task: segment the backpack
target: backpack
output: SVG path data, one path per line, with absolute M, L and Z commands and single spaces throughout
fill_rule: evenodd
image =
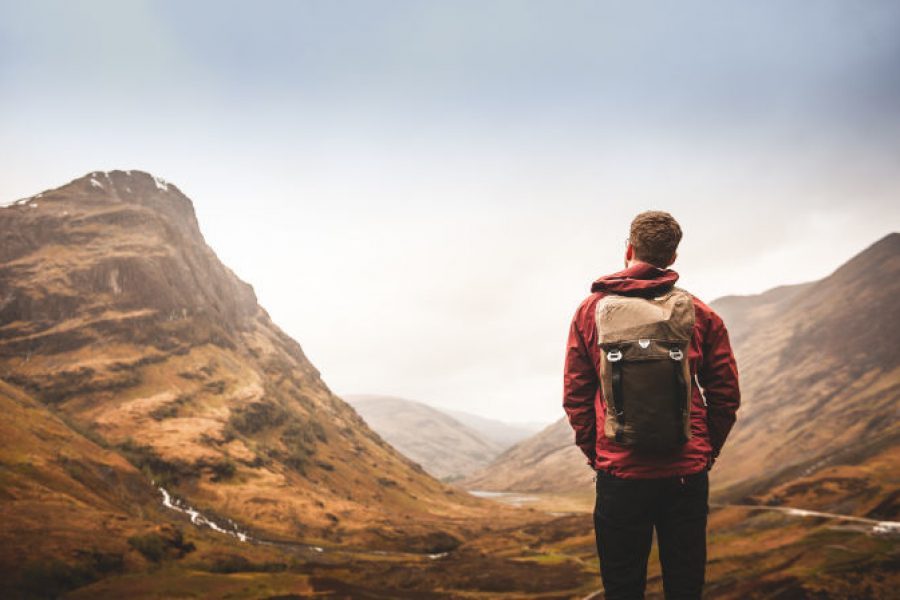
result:
M 606 402 L 605 437 L 624 446 L 650 453 L 671 453 L 690 439 L 691 379 L 688 354 L 695 318 L 692 296 L 684 290 L 673 286 L 670 290 L 654 298 L 606 294 L 597 304 L 595 316 L 600 351 L 600 373 L 601 391 Z

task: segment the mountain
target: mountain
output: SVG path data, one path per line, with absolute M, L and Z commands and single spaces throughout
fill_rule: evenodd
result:
M 531 492 L 566 492 L 580 490 L 591 492 L 593 470 L 587 465 L 582 453 L 574 444 L 574 434 L 564 417 L 539 432 L 506 450 L 486 467 L 472 474 L 461 482 L 464 487 L 473 490 Z
M 20 431 L 5 423 L 2 479 L 3 512 L 15 507 L 16 516 L 0 524 L 6 536 L 26 517 L 18 500 L 35 498 L 31 535 L 50 543 L 46 529 L 66 516 L 43 520 L 53 503 L 81 502 L 110 515 L 104 526 L 89 518 L 98 531 L 111 532 L 117 511 L 137 511 L 160 493 L 149 486 L 152 480 L 210 514 L 223 515 L 257 538 L 432 550 L 436 539 L 459 539 L 465 532 L 464 520 L 486 510 L 485 503 L 441 484 L 381 439 L 350 406 L 331 393 L 297 343 L 278 328 L 258 304 L 253 290 L 220 262 L 201 235 L 191 202 L 175 185 L 139 171 L 96 172 L 0 209 L 0 368 L 5 414 L 29 415 L 36 423 Z M 0 565 L 14 564 L 42 545 L 27 543 L 0 550 Z
M 581 556 L 592 549 L 581 519 L 504 506 L 439 482 L 373 432 L 356 410 L 330 392 L 298 344 L 273 324 L 250 288 L 221 263 L 202 238 L 191 201 L 174 185 L 140 171 L 92 172 L 65 185 L 0 208 L 0 448 L 0 598 L 314 597 L 395 598 L 490 598 L 502 593 L 520 598 L 565 598 L 587 594 L 596 578 Z
M 400 452 L 420 464 L 430 474 L 446 480 L 457 479 L 485 465 L 502 451 L 502 447 L 444 412 L 419 402 L 389 396 L 369 395 L 344 395 L 344 399 L 360 413 L 368 425 Z
M 711 305 L 723 319 L 727 326 L 731 343 L 734 348 L 741 347 L 749 336 L 759 329 L 761 324 L 780 314 L 780 309 L 789 304 L 794 298 L 798 297 L 816 283 L 809 282 L 800 284 L 780 286 L 757 295 L 735 295 L 727 296 L 714 300 Z
M 483 437 L 494 442 L 502 448 L 505 449 L 527 438 L 541 430 L 547 424 L 534 422 L 522 423 L 512 423 L 488 418 L 462 411 L 454 410 L 442 410 L 447 414 L 463 424 L 479 433 Z
M 712 482 L 718 498 L 736 502 L 764 502 L 876 515 L 880 518 L 895 518 L 900 512 L 900 492 L 895 478 L 898 456 L 900 377 L 900 308 L 900 234 L 892 233 L 868 247 L 821 281 L 776 288 L 759 295 L 722 297 L 711 304 L 722 316 L 728 326 L 739 369 L 743 400 L 736 425 L 714 470 Z M 564 419 L 503 453 L 490 465 L 464 482 L 468 488 L 494 490 L 564 492 L 584 489 L 583 457 L 573 446 L 573 434 Z
M 870 246 L 822 280 L 796 287 L 781 295 L 763 294 L 752 303 L 753 310 L 734 312 L 735 298 L 725 298 L 712 304 L 728 322 L 751 332 L 734 343 L 745 401 L 716 471 L 716 487 L 728 497 L 739 498 L 779 485 L 847 468 L 858 469 L 857 481 L 851 485 L 843 473 L 844 487 L 864 486 L 867 492 L 858 495 L 858 502 L 842 503 L 855 513 L 864 513 L 893 496 L 891 512 L 898 513 L 897 483 L 864 468 L 868 460 L 895 454 L 900 437 L 900 422 L 897 418 L 900 399 L 900 306 L 896 300 L 900 288 L 900 234 L 894 232 Z M 836 496 L 853 496 L 850 490 Z

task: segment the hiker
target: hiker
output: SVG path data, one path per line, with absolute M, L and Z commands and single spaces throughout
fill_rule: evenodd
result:
M 668 267 L 675 261 L 682 231 L 675 219 L 667 212 L 649 211 L 638 214 L 631 223 L 625 254 L 625 269 L 595 280 L 590 294 L 577 309 L 569 333 L 565 365 L 563 406 L 575 434 L 575 441 L 596 473 L 594 528 L 606 600 L 643 599 L 648 558 L 655 528 L 666 600 L 700 599 L 705 578 L 708 475 L 732 427 L 740 401 L 737 369 L 724 322 L 708 305 L 674 285 L 680 276 Z

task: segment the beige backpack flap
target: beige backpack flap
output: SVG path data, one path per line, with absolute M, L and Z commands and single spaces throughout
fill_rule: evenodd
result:
M 639 342 L 639 347 L 652 352 L 667 352 L 674 344 L 681 352 L 682 380 L 677 383 L 684 386 L 686 402 L 682 412 L 682 422 L 685 438 L 690 438 L 690 410 L 691 378 L 687 355 L 694 324 L 694 308 L 690 294 L 679 288 L 673 287 L 670 291 L 652 299 L 629 296 L 607 295 L 597 303 L 595 315 L 598 337 L 598 343 L 601 347 L 600 366 L 601 392 L 607 401 L 607 416 L 603 434 L 612 439 L 627 438 L 630 433 L 622 420 L 623 414 L 620 399 L 615 397 L 609 351 L 613 351 L 613 358 L 622 359 L 622 353 L 615 345 L 622 343 L 623 348 L 635 347 L 634 342 Z

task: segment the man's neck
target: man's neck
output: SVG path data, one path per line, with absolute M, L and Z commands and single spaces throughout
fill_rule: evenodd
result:
M 636 266 L 636 265 L 643 264 L 651 266 L 656 266 L 649 263 L 636 259 L 631 259 L 626 262 L 626 269 L 629 268 Z

